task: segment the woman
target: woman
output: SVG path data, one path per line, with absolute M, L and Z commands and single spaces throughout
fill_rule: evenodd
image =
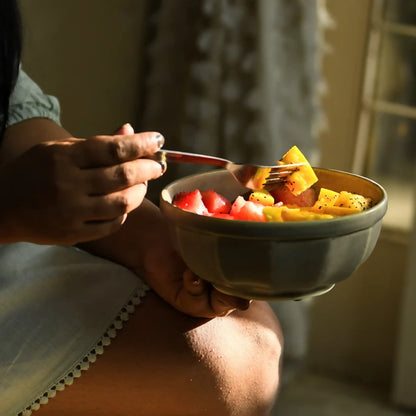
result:
M 266 303 L 248 301 L 220 294 L 188 270 L 171 246 L 166 227 L 158 209 L 145 198 L 148 180 L 159 178 L 165 168 L 147 157 L 163 146 L 163 137 L 155 132 L 135 134 L 130 125 L 125 125 L 113 136 L 98 136 L 87 139 L 73 138 L 59 123 L 59 108 L 55 98 L 45 95 L 20 69 L 20 37 L 18 8 L 15 0 L 3 0 L 0 4 L 0 112 L 1 116 L 0 177 L 2 200 L 0 207 L 0 334 L 0 415 L 30 414 L 38 408 L 41 415 L 219 415 L 269 415 L 277 391 L 282 340 L 279 324 Z M 111 339 L 104 355 L 90 367 Z

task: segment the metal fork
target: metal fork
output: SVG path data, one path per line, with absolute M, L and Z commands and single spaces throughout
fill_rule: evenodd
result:
M 227 169 L 233 175 L 235 179 L 245 187 L 249 189 L 255 190 L 273 186 L 284 180 L 289 175 L 306 163 L 298 163 L 269 166 L 240 164 L 234 163 L 226 159 L 205 155 L 174 151 L 162 149 L 154 154 L 153 159 L 165 164 L 169 162 L 172 163 L 183 163 L 204 164 L 211 165 Z

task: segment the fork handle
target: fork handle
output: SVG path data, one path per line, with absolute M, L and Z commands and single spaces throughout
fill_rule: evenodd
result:
M 155 153 L 151 158 L 161 162 L 184 163 L 205 164 L 212 165 L 220 167 L 226 167 L 229 161 L 225 159 L 211 156 L 198 154 L 184 152 L 174 151 L 163 149 Z

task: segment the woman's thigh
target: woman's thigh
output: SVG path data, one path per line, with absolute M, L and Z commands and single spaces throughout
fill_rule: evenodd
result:
M 225 415 L 232 414 L 229 407 L 240 408 L 238 415 L 261 415 L 258 409 L 270 407 L 278 387 L 281 341 L 280 327 L 269 306 L 263 302 L 253 302 L 248 311 L 233 313 L 226 317 L 209 320 L 189 317 L 177 311 L 150 291 L 123 329 L 96 362 L 81 377 L 45 405 L 41 406 L 40 415 L 79 416 L 158 415 L 181 416 L 206 414 Z

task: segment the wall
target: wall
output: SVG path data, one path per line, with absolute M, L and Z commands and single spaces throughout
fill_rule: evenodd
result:
M 329 48 L 329 52 L 324 57 L 323 66 L 324 76 L 329 89 L 323 99 L 323 103 L 328 121 L 328 128 L 321 136 L 322 165 L 326 167 L 347 170 L 351 169 L 355 143 L 358 117 L 358 110 L 361 96 L 360 91 L 363 73 L 363 68 L 366 52 L 365 43 L 370 10 L 371 0 L 328 0 L 327 5 L 328 11 L 335 23 L 335 28 L 325 31 L 325 41 Z
M 350 379 L 375 385 L 387 392 L 391 388 L 401 293 L 406 262 L 406 252 L 401 241 L 392 241 L 389 237 L 382 236 L 370 259 L 350 278 L 340 283 L 329 293 L 315 300 L 311 312 L 309 365 L 316 370 Z
M 20 2 L 23 16 L 25 44 L 23 62 L 24 67 L 45 91 L 59 97 L 62 107 L 62 120 L 66 128 L 74 135 L 85 137 L 95 134 L 112 132 L 122 124 L 128 121 L 134 122 L 137 117 L 141 87 L 139 83 L 143 51 L 140 43 L 144 2 L 133 0 L 87 0 L 75 0 L 67 1 L 43 0 Z

